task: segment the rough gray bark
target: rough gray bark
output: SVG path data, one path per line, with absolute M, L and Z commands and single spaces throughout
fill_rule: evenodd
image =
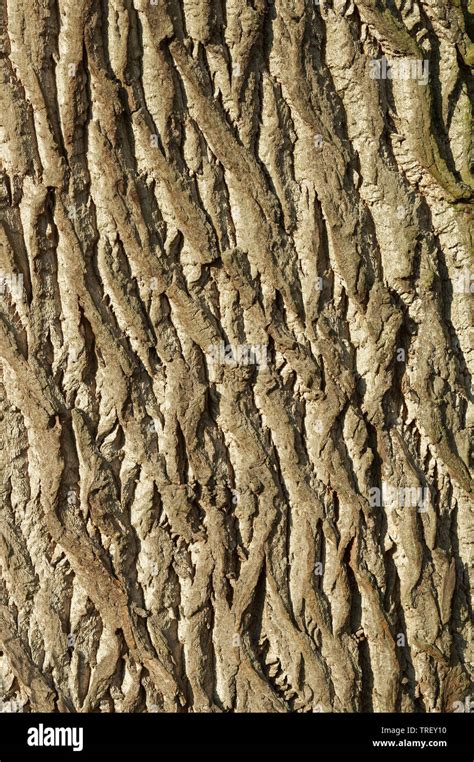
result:
M 473 61 L 466 2 L 261 0 L 2 0 L 1 31 L 1 399 L 0 665 L 2 706 L 30 711 L 452 711 L 472 689 L 472 631 L 468 581 L 473 541 L 468 416 L 471 412 L 472 147 L 469 69 Z M 385 55 L 389 61 L 429 61 L 429 80 L 371 77 L 371 63 Z M 221 350 L 231 344 L 237 361 Z

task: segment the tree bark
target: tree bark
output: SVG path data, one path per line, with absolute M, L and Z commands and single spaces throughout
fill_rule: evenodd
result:
M 472 688 L 472 631 L 469 586 L 473 544 L 469 436 L 472 425 L 472 166 L 470 67 L 474 60 L 466 1 L 296 0 L 3 0 L 1 19 L 1 378 L 0 667 L 2 708 L 27 711 L 304 712 L 455 711 Z

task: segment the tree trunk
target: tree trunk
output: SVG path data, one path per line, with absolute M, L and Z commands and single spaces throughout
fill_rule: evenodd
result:
M 473 669 L 468 575 L 473 543 L 469 440 L 472 271 L 469 237 L 473 194 L 469 70 L 474 58 L 468 35 L 467 1 L 304 0 L 4 0 L 2 9 L 1 276 L 1 541 L 0 665 L 2 708 L 52 712 L 365 711 L 453 711 L 463 707 Z

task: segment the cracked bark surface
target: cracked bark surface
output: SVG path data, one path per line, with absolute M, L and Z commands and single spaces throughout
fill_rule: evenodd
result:
M 5 278 L 0 296 L 1 387 L 0 698 L 27 711 L 171 712 L 246 711 L 449 711 L 472 690 L 473 656 L 469 576 L 472 571 L 473 515 L 469 426 L 472 434 L 472 147 L 470 85 L 472 16 L 465 2 L 264 0 L 3 0 L 1 8 L 0 267 Z M 381 56 L 429 61 L 429 82 L 370 78 L 370 61 Z M 210 362 L 209 348 L 223 345 L 265 347 L 268 363 Z M 398 499 L 407 488 L 423 495 L 423 504 Z M 372 499 L 385 484 L 392 490 L 384 506 Z

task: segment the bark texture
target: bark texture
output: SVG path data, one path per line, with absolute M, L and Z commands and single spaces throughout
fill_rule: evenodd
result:
M 472 428 L 472 230 L 473 162 L 469 77 L 474 58 L 466 0 L 228 0 L 1 0 L 0 344 L 1 348 L 0 668 L 2 705 L 30 711 L 272 711 L 450 711 L 472 691 L 472 631 L 469 586 L 473 541 L 469 433 Z M 384 56 L 395 66 L 411 60 L 410 77 L 375 78 L 371 67 Z M 413 74 L 423 62 L 430 64 L 428 84 Z

